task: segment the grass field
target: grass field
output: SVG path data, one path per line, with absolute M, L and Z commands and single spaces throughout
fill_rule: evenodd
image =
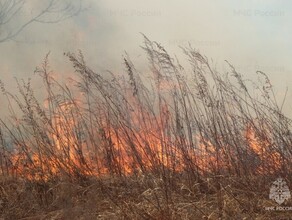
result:
M 289 219 L 291 211 L 266 210 L 270 207 L 292 207 L 291 200 L 287 199 L 281 206 L 269 198 L 270 186 L 280 176 L 286 181 L 287 185 L 291 185 L 291 159 L 292 147 L 291 120 L 283 114 L 282 109 L 286 99 L 278 101 L 273 91 L 273 87 L 267 75 L 260 71 L 256 72 L 258 79 L 256 83 L 246 79 L 227 61 L 228 72 L 220 74 L 207 58 L 191 47 L 182 48 L 189 66 L 183 67 L 177 59 L 171 57 L 161 45 L 144 37 L 143 48 L 148 59 L 149 71 L 139 71 L 126 54 L 124 58 L 125 69 L 118 73 L 107 72 L 100 73 L 94 71 L 88 66 L 82 53 L 75 54 L 71 53 L 66 54 L 73 66 L 74 73 L 68 83 L 56 80 L 49 64 L 49 55 L 35 71 L 43 82 L 44 91 L 35 91 L 30 81 L 17 81 L 18 87 L 17 94 L 9 92 L 2 81 L 1 89 L 9 104 L 10 118 L 1 120 L 0 133 L 0 218 L 7 219 Z M 34 93 L 45 94 L 44 101 L 37 99 Z

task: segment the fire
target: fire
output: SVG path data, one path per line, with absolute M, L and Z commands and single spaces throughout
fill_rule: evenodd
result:
M 281 155 L 272 148 L 273 145 L 265 135 L 266 132 L 262 133 L 261 135 L 257 135 L 256 131 L 250 126 L 249 125 L 246 131 L 246 138 L 248 142 L 248 145 L 252 151 L 256 156 L 256 158 L 259 161 L 257 167 L 255 168 L 257 173 L 263 174 L 266 172 L 274 172 L 280 169 L 281 165 Z
M 160 103 L 156 112 L 150 112 L 139 99 L 129 95 L 128 104 L 125 108 L 126 115 L 116 115 L 110 111 L 110 108 L 97 108 L 96 117 L 88 119 L 97 127 L 90 128 L 86 122 L 88 115 L 83 109 L 84 93 L 78 99 L 66 100 L 55 106 L 50 122 L 46 126 L 45 138 L 37 141 L 36 149 L 30 146 L 24 141 L 23 145 L 18 147 L 19 151 L 11 157 L 13 173 L 32 180 L 47 180 L 65 174 L 73 176 L 96 176 L 113 174 L 122 175 L 130 175 L 142 172 L 159 172 L 162 168 L 174 172 L 183 172 L 188 169 L 194 169 L 201 174 L 218 173 L 223 173 L 228 170 L 234 170 L 231 159 L 237 157 L 235 148 L 227 153 L 228 145 L 223 137 L 212 137 L 213 140 L 196 133 L 192 134 L 192 140 L 179 132 L 182 127 L 167 103 Z M 279 170 L 281 166 L 281 155 L 272 148 L 272 143 L 264 134 L 268 132 L 259 133 L 251 126 L 247 126 L 245 133 L 248 154 L 253 155 L 253 160 L 258 161 L 254 167 L 255 173 L 263 174 Z M 45 108 L 49 109 L 49 103 L 45 102 Z M 178 125 L 172 125 L 175 121 Z M 238 146 L 244 149 L 246 146 Z M 177 130 L 172 130 L 177 126 Z
M 127 73 L 119 75 L 110 72 L 106 75 L 91 70 L 87 65 L 81 52 L 77 55 L 66 53 L 77 74 L 70 79 L 72 83 L 63 83 L 54 76 L 48 65 L 48 57 L 36 71 L 42 78 L 47 96 L 43 108 L 35 96 L 30 82 L 18 85 L 22 97 L 12 96 L 23 116 L 12 125 L 13 129 L 7 127 L 8 139 L 12 141 L 17 152 L 11 153 L 9 170 L 14 174 L 28 179 L 47 180 L 57 177 L 68 176 L 74 178 L 89 176 L 116 175 L 134 175 L 147 172 L 161 174 L 185 173 L 195 175 L 250 175 L 273 173 L 283 168 L 283 160 L 292 156 L 288 146 L 291 142 L 289 120 L 281 114 L 275 103 L 268 100 L 268 88 L 264 87 L 260 97 L 253 98 L 249 92 L 244 80 L 228 62 L 233 73 L 221 75 L 213 69 L 206 58 L 193 49 L 184 49 L 193 70 L 189 73 L 179 64 L 178 60 L 172 59 L 160 45 L 145 38 L 145 49 L 149 57 L 151 71 L 146 74 L 140 74 L 128 58 L 123 58 Z M 283 154 L 281 146 L 276 146 L 275 142 L 284 142 L 287 155 Z M 262 119 L 265 123 L 257 122 Z M 235 79 L 229 78 L 229 74 Z M 13 118 L 17 118 L 14 113 Z

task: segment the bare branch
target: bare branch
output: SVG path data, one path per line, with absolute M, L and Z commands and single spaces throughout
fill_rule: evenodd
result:
M 57 23 L 75 16 L 81 12 L 82 8 L 82 0 L 49 0 L 43 1 L 40 8 L 38 9 L 39 11 L 28 19 L 21 19 L 22 13 L 27 7 L 29 4 L 29 0 L 0 0 L 0 43 L 10 40 L 12 40 L 22 32 L 25 28 L 33 23 L 44 23 L 48 24 Z M 19 24 L 15 27 L 13 27 L 14 22 L 15 23 Z

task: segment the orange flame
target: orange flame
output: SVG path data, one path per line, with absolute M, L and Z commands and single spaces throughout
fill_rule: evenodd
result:
M 255 130 L 250 126 L 249 126 L 246 131 L 246 138 L 248 142 L 248 144 L 250 148 L 259 160 L 259 164 L 256 168 L 256 172 L 262 174 L 266 172 L 274 172 L 280 169 L 281 165 L 281 158 L 280 154 L 273 149 L 271 142 L 265 135 L 266 132 L 262 132 L 262 134 L 258 135 L 257 134 Z
M 77 128 L 82 125 L 81 120 L 73 111 L 77 105 L 81 105 L 81 103 L 74 103 L 66 102 L 59 106 L 59 112 L 54 115 L 52 119 L 53 129 L 50 134 L 51 144 L 51 152 L 39 152 L 33 149 L 27 149 L 26 153 L 23 152 L 13 155 L 11 159 L 15 173 L 28 179 L 41 180 L 47 180 L 55 176 L 59 176 L 65 173 L 72 175 L 91 175 L 98 176 L 112 173 L 128 175 L 139 172 L 154 171 L 163 167 L 175 172 L 182 172 L 190 166 L 195 166 L 200 173 L 213 173 L 219 170 L 225 170 L 231 167 L 230 163 L 223 160 L 224 156 L 224 148 L 216 148 L 214 144 L 209 140 L 198 135 L 194 134 L 194 138 L 195 142 L 194 146 L 190 145 L 185 137 L 179 137 L 168 134 L 170 133 L 169 124 L 172 116 L 166 104 L 160 106 L 160 117 L 152 115 L 141 108 L 141 104 L 137 104 L 135 100 L 130 100 L 134 106 L 140 107 L 128 113 L 129 120 L 130 124 L 120 126 L 119 121 L 114 125 L 109 123 L 107 116 L 102 118 L 100 122 L 101 126 L 92 135 L 93 144 L 88 144 L 86 138 L 82 138 Z M 247 144 L 252 152 L 259 161 L 255 168 L 256 173 L 262 174 L 280 169 L 281 165 L 280 154 L 273 149 L 271 143 L 266 136 L 260 137 L 252 127 L 248 126 L 246 130 L 246 136 Z M 191 146 L 187 149 L 183 149 L 179 146 L 184 142 L 185 146 Z

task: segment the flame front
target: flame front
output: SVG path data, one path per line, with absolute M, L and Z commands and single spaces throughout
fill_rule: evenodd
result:
M 102 96 L 96 95 L 89 96 L 89 92 L 82 92 L 75 98 L 70 94 L 66 99 L 56 102 L 52 102 L 53 94 L 49 96 L 44 108 L 48 113 L 46 117 L 39 119 L 40 123 L 31 128 L 31 136 L 27 140 L 23 137 L 22 141 L 16 142 L 17 150 L 11 156 L 10 172 L 28 179 L 46 180 L 66 174 L 72 177 L 109 175 L 131 175 L 139 173 L 159 173 L 163 172 L 182 173 L 189 170 L 201 175 L 233 173 L 239 174 L 247 169 L 253 170 L 253 174 L 264 174 L 278 171 L 282 166 L 281 155 L 273 148 L 274 144 L 269 138 L 269 129 L 258 131 L 252 126 L 248 125 L 240 131 L 235 129 L 233 135 L 227 130 L 221 133 L 217 130 L 213 130 L 211 123 L 200 130 L 200 123 L 194 125 L 199 127 L 193 129 L 189 118 L 190 112 L 187 108 L 187 103 L 179 107 L 180 100 L 176 99 L 177 86 L 181 86 L 180 90 L 184 95 L 186 89 L 177 83 L 169 84 L 165 83 L 156 87 L 158 96 L 151 102 L 148 94 L 141 94 L 136 91 L 132 94 L 132 89 L 125 89 L 122 95 L 111 87 L 107 90 L 100 92 Z M 163 98 L 164 90 L 172 95 Z M 212 120 L 213 115 L 205 118 Z M 95 90 L 102 90 L 98 86 Z M 167 102 L 172 99 L 171 105 Z

